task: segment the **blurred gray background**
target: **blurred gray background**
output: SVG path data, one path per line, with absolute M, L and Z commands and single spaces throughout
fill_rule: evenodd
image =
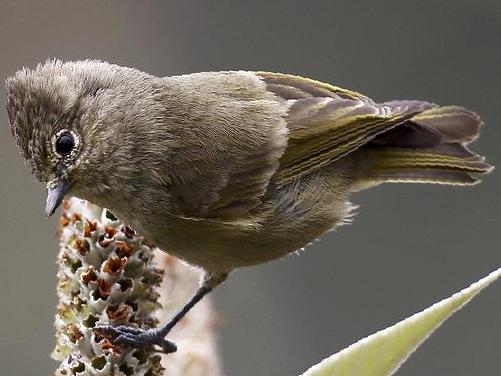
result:
M 501 0 L 267 1 L 40 1 L 1 0 L 0 5 L 0 76 L 2 80 L 24 65 L 31 66 L 52 56 L 64 59 L 98 58 L 163 75 L 212 70 L 242 69 L 279 71 L 305 75 L 360 91 L 378 100 L 401 98 L 425 99 L 444 104 L 462 104 L 478 111 L 487 125 L 473 148 L 501 167 L 500 89 L 501 85 Z M 220 340 L 226 373 L 231 376 L 269 375 L 282 376 L 298 374 L 310 365 L 366 335 L 383 328 L 451 294 L 501 265 L 499 220 L 501 175 L 498 171 L 473 188 L 414 185 L 386 185 L 361 193 L 352 199 L 361 206 L 354 224 L 329 234 L 300 255 L 238 272 L 215 294 L 217 306 L 223 316 Z M 46 219 L 43 213 L 45 190 L 34 181 L 12 142 L 2 95 L 0 101 L 0 360 L 1 374 L 24 375 L 49 375 L 56 365 L 47 357 L 53 346 L 53 315 L 56 303 L 55 284 L 57 242 L 54 235 L 57 218 Z M 490 288 L 443 327 L 400 369 L 399 375 L 499 375 L 501 342 L 501 283 Z

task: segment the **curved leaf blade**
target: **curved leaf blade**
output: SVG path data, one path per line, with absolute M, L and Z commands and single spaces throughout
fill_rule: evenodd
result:
M 500 268 L 466 288 L 420 312 L 413 315 L 394 325 L 362 339 L 352 345 L 325 359 L 305 372 L 300 376 L 388 376 L 394 374 L 407 359 L 441 324 L 470 301 L 476 295 L 486 287 L 499 278 L 501 274 Z

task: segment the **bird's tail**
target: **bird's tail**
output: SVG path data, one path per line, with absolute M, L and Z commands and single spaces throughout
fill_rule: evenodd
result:
M 364 171 L 360 185 L 372 185 L 387 182 L 404 182 L 464 185 L 472 185 L 480 181 L 478 176 L 489 172 L 494 168 L 485 159 L 469 150 L 466 145 L 474 140 L 479 134 L 481 121 L 475 113 L 463 108 L 455 106 L 437 107 L 428 109 L 416 115 L 404 123 L 378 136 L 363 148 L 362 152 L 366 154 Z M 391 107 L 409 104 L 405 100 L 385 103 Z

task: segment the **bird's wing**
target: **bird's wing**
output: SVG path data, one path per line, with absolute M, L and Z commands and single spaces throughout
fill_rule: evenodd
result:
M 198 85 L 189 92 L 203 96 L 204 100 L 190 102 L 190 106 L 195 107 L 199 101 L 202 107 L 188 109 L 182 113 L 197 113 L 202 120 L 194 124 L 204 123 L 204 128 L 197 131 L 204 134 L 203 151 L 200 158 L 186 168 L 178 167 L 178 171 L 197 171 L 197 175 L 184 179 L 170 190 L 178 196 L 179 211 L 189 217 L 236 220 L 247 217 L 250 211 L 261 203 L 271 181 L 279 187 L 320 169 L 372 141 L 377 143 L 376 137 L 400 124 L 407 124 L 403 135 L 399 135 L 399 140 L 415 131 L 408 120 L 428 109 L 435 108 L 434 104 L 418 101 L 396 101 L 378 104 L 362 94 L 303 77 L 267 72 L 228 72 L 203 75 L 203 80 L 190 79 L 189 85 Z M 439 136 L 435 131 L 420 126 L 418 139 L 421 143 Z M 195 154 L 193 142 L 185 146 L 191 157 Z M 189 118 L 183 129 L 189 129 L 193 122 Z M 235 107 L 226 118 L 226 106 Z M 220 96 L 226 96 L 225 106 L 221 105 Z M 215 95 L 220 100 L 210 101 Z M 236 113 L 241 121 L 235 121 Z
M 267 89 L 279 97 L 291 103 L 286 119 L 289 132 L 288 146 L 280 160 L 280 166 L 274 177 L 274 182 L 279 186 L 290 182 L 306 174 L 313 172 L 350 153 L 372 140 L 378 135 L 406 121 L 416 114 L 435 106 L 429 103 L 418 101 L 403 101 L 378 104 L 361 94 L 314 80 L 292 75 L 263 72 L 257 72 L 258 76 L 266 83 Z
M 175 206 L 174 210 L 184 217 L 234 221 L 249 216 L 249 211 L 260 204 L 270 181 L 279 166 L 279 160 L 286 148 L 288 132 L 285 119 L 287 104 L 265 89 L 265 84 L 254 72 L 214 72 L 181 76 L 174 78 L 185 94 L 177 103 L 181 103 L 185 107 L 180 110 L 171 109 L 169 114 L 176 113 L 180 114 L 173 122 L 177 124 L 170 132 L 176 132 L 176 152 L 173 147 L 165 147 L 171 154 L 168 159 L 177 175 L 174 181 L 169 188 Z

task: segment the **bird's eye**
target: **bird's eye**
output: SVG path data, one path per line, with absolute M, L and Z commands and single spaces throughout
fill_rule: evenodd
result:
M 72 151 L 75 145 L 75 141 L 74 136 L 70 133 L 63 133 L 57 137 L 55 144 L 55 149 L 58 154 L 62 156 L 66 156 L 70 154 Z
M 103 89 L 100 87 L 95 87 L 91 93 L 92 98 L 93 97 L 96 97 L 99 91 Z

